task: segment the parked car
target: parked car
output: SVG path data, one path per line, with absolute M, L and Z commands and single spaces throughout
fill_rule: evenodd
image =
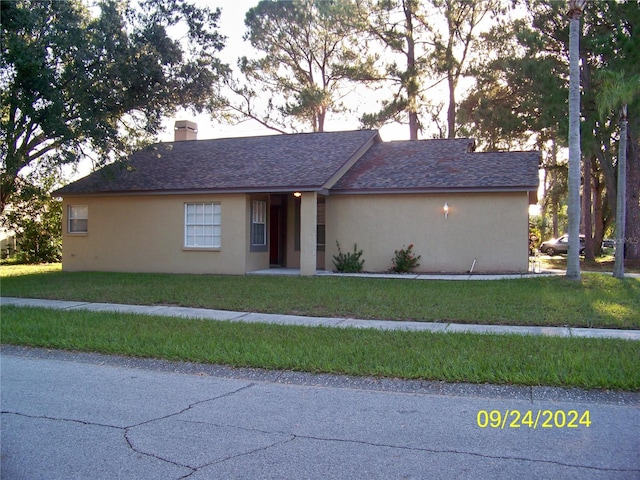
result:
M 542 243 L 539 249 L 541 253 L 544 253 L 550 256 L 553 256 L 559 254 L 566 254 L 568 251 L 568 235 L 565 234 L 557 239 L 548 240 Z M 584 235 L 580 235 L 580 254 L 584 254 L 585 244 L 585 239 Z

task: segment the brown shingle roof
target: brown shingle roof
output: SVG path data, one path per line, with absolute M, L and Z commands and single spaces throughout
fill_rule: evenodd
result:
M 335 185 L 331 192 L 414 191 L 462 190 L 536 190 L 538 185 L 539 152 L 499 152 L 479 153 L 473 152 L 473 142 L 468 139 L 439 139 L 435 140 L 403 141 L 379 143 L 371 147 Z
M 316 133 L 173 142 L 156 144 L 133 154 L 126 165 L 110 165 L 57 191 L 53 195 L 104 193 L 121 193 L 213 191 L 274 191 L 290 189 L 320 190 L 347 163 L 356 159 L 365 145 L 380 140 L 377 131 L 362 130 L 358 131 Z
M 125 165 L 110 165 L 53 193 L 56 197 L 71 194 L 201 192 L 264 192 L 330 189 L 331 193 L 400 192 L 422 192 L 450 190 L 500 191 L 505 190 L 537 190 L 538 184 L 539 152 L 503 152 L 475 153 L 473 140 L 457 139 L 381 142 L 376 130 L 347 131 L 160 143 L 135 153 Z

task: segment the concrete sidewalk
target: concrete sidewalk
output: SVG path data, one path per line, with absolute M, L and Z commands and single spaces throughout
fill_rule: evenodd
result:
M 85 310 L 97 312 L 112 312 L 210 320 L 236 321 L 250 323 L 263 323 L 284 325 L 319 326 L 345 328 L 370 328 L 384 330 L 422 331 L 445 332 L 462 332 L 482 334 L 505 334 L 538 335 L 565 337 L 598 338 L 613 338 L 640 341 L 640 330 L 632 330 L 556 327 L 489 325 L 401 321 L 370 320 L 343 318 L 312 317 L 288 315 L 244 312 L 157 305 L 133 305 L 71 301 L 0 297 L 0 304 L 28 307 L 37 307 L 64 310 Z

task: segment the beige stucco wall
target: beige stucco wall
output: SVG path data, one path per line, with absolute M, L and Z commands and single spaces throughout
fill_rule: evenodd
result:
M 222 195 L 107 196 L 65 197 L 63 213 L 63 269 L 69 271 L 91 270 L 105 271 L 240 274 L 269 267 L 269 252 L 250 252 L 251 196 L 240 194 Z M 421 256 L 419 272 L 467 272 L 476 258 L 475 272 L 526 271 L 528 266 L 528 198 L 525 192 L 496 194 L 398 195 L 334 195 L 326 198 L 326 269 L 333 269 L 332 257 L 337 254 L 336 239 L 344 250 L 352 250 L 354 242 L 364 251 L 365 271 L 386 271 L 390 269 L 394 250 L 413 243 L 415 252 Z M 196 250 L 184 248 L 184 203 L 220 201 L 222 213 L 222 233 L 221 248 L 217 250 Z M 88 234 L 72 235 L 67 233 L 67 205 L 87 205 L 89 210 Z M 289 202 L 287 237 L 287 267 L 300 267 L 300 252 L 294 250 L 294 202 Z M 449 206 L 448 220 L 443 217 L 443 206 L 446 201 Z
M 250 252 L 249 244 L 250 226 L 250 198 L 243 194 L 225 195 L 106 196 L 65 197 L 63 212 L 63 269 L 70 271 L 88 270 L 99 271 L 243 274 L 248 271 L 269 267 L 268 252 Z M 184 248 L 184 203 L 211 202 L 221 202 L 222 228 L 221 248 L 217 250 L 197 250 Z M 67 205 L 88 205 L 88 233 L 76 235 L 67 233 Z
M 415 272 L 468 272 L 476 258 L 475 272 L 518 272 L 528 270 L 528 195 L 524 192 L 495 194 L 481 193 L 472 194 L 352 195 L 332 195 L 327 200 L 327 269 L 335 268 L 331 259 L 337 254 L 336 239 L 340 242 L 343 251 L 352 251 L 355 242 L 363 252 L 364 270 L 377 272 L 391 269 L 394 250 L 413 243 L 415 253 L 421 255 L 420 265 Z M 444 218 L 443 207 L 446 201 L 449 207 L 448 219 Z

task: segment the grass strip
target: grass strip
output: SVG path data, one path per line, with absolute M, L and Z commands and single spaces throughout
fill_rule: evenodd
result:
M 521 325 L 560 326 L 640 329 L 640 278 L 619 279 L 600 274 L 584 274 L 581 282 L 568 281 L 563 277 L 542 277 L 512 280 L 480 281 L 422 281 L 394 279 L 340 277 L 278 277 L 116 273 L 102 272 L 62 272 L 59 265 L 47 266 L 0 266 L 3 296 L 27 297 L 95 302 L 142 304 L 146 305 L 165 304 L 239 311 L 351 318 Z
M 609 339 L 588 339 L 509 335 L 481 335 L 454 333 L 394 332 L 367 329 L 340 329 L 324 327 L 304 327 L 181 319 L 153 316 L 81 311 L 63 311 L 2 305 L 2 343 L 92 352 L 247 367 L 369 376 L 479 383 L 558 386 L 636 391 L 640 389 L 640 349 L 637 342 Z

